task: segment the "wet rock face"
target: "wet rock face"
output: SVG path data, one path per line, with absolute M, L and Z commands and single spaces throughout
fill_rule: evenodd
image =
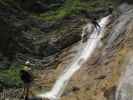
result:
M 60 29 L 60 26 L 65 26 L 63 21 L 46 21 L 36 18 L 29 14 L 24 12 L 23 10 L 19 11 L 20 9 L 15 9 L 11 7 L 8 7 L 8 5 L 4 5 L 3 3 L 0 3 L 1 7 L 0 8 L 0 16 L 1 14 L 0 21 L 1 21 L 0 26 L 1 26 L 0 29 L 1 34 L 0 35 L 0 51 L 2 54 L 2 55 L 7 57 L 12 56 L 9 58 L 14 59 L 15 59 L 16 55 L 20 53 L 26 55 L 30 56 L 29 55 L 33 58 L 37 58 L 41 59 L 41 58 L 49 56 L 54 54 L 71 45 L 76 42 L 80 40 L 80 34 L 79 34 L 81 30 L 74 29 L 72 30 L 67 28 L 65 29 L 62 28 L 62 32 L 64 29 L 64 33 L 63 34 L 57 31 Z M 74 26 L 76 27 L 80 27 L 80 29 L 83 28 L 77 25 Z M 73 19 L 75 18 L 71 19 L 70 18 L 70 22 L 76 19 Z M 71 27 L 71 23 L 67 25 L 67 26 Z M 76 23 L 81 20 L 78 19 L 75 23 Z M 28 2 L 30 1 L 26 1 L 24 2 Z M 40 4 L 39 7 L 41 7 Z
M 41 13 L 45 12 L 49 10 L 49 6 L 48 5 L 43 3 L 39 1 L 35 1 L 33 2 L 27 0 L 23 1 L 23 3 L 21 4 L 22 8 L 24 8 L 26 10 L 33 12 Z
M 38 13 L 43 13 L 49 10 L 54 8 L 55 7 L 59 7 L 66 1 L 64 0 L 53 0 L 55 1 L 51 0 L 44 0 L 46 1 L 40 0 L 19 0 L 15 2 L 19 2 L 17 3 L 20 4 L 21 7 L 25 10 L 29 11 L 30 12 L 34 12 L 40 14 Z
M 3 19 L 3 17 L 0 17 L 0 23 L 1 21 L 0 26 L 1 26 L 0 29 L 0 51 L 3 56 L 8 56 L 10 58 L 14 53 L 15 47 L 13 47 L 13 42 L 12 38 L 14 38 L 14 34 L 12 30 L 12 28 L 6 20 L 7 19 Z
M 82 17 L 81 16 L 65 18 L 63 21 L 56 22 L 52 21 L 48 22 L 34 17 L 24 12 L 19 13 L 19 9 L 12 9 L 8 8 L 3 10 L 0 6 L 0 11 L 2 11 L 0 19 L 0 25 L 4 27 L 0 27 L 0 33 L 1 31 L 5 34 L 0 34 L 0 51 L 6 56 L 10 56 L 6 54 L 9 54 L 15 56 L 19 54 L 27 57 L 26 60 L 31 57 L 32 58 L 36 58 L 35 61 L 44 66 L 42 67 L 47 66 L 55 65 L 54 67 L 52 66 L 51 69 L 42 70 L 37 73 L 39 77 L 37 81 L 39 87 L 45 87 L 50 89 L 54 82 L 58 76 L 62 71 L 62 69 L 66 67 L 72 61 L 71 58 L 75 56 L 73 54 L 77 51 L 71 51 L 74 46 L 71 47 L 65 51 L 63 49 L 67 47 L 80 40 L 80 35 L 82 27 L 81 24 L 88 23 L 84 21 L 81 21 Z M 115 88 L 121 72 L 121 66 L 123 59 L 124 61 L 125 56 L 130 50 L 133 46 L 132 37 L 132 24 L 129 27 L 129 23 L 124 24 L 121 28 L 119 22 L 123 22 L 129 16 L 125 16 L 118 20 L 116 18 L 116 23 L 113 23 L 114 27 L 110 27 L 109 32 L 107 32 L 107 37 L 105 40 L 105 44 L 103 48 L 99 48 L 92 57 L 90 61 L 86 62 L 80 70 L 80 71 L 75 74 L 70 81 L 70 83 L 66 89 L 65 93 L 61 98 L 61 100 L 114 100 Z M 33 7 L 35 12 L 40 9 L 43 9 L 43 5 L 42 3 L 41 8 Z M 59 57 L 62 56 L 58 54 L 58 52 L 62 54 L 64 53 L 63 57 Z M 62 30 L 60 30 L 60 26 L 64 26 Z M 126 13 L 124 9 L 121 14 Z M 24 0 L 25 2 L 29 2 L 29 0 Z M 66 55 L 72 54 L 70 57 Z M 76 49 L 80 48 L 79 45 Z M 119 30 L 114 28 L 120 28 Z M 106 50 L 106 44 L 108 48 Z M 14 51 L 11 53 L 8 51 Z M 1 55 L 0 58 L 4 58 Z M 33 2 L 35 5 L 37 3 Z M 4 5 L 5 9 L 7 7 Z M 132 23 L 128 18 L 130 23 Z M 10 40 L 10 43 L 7 41 Z M 131 29 L 129 32 L 129 28 Z M 28 9 L 30 8 L 25 8 Z M 7 17 L 8 14 L 8 19 Z M 8 31 L 7 29 L 8 26 Z M 35 91 L 37 90 L 32 90 Z
M 0 29 L 1 34 L 0 32 L 0 51 L 3 52 L 7 49 L 7 44 L 8 46 L 9 40 L 11 35 L 10 35 L 8 30 L 6 30 L 10 27 L 6 27 L 7 25 L 7 23 L 2 20 L 2 17 L 0 20 L 1 23 L 0 24 L 1 28 Z
M 0 2 L 1 7 L 0 5 L 1 25 L 0 30 L 3 34 L 0 34 L 0 50 L 3 54 L 3 55 L 7 57 L 11 56 L 10 59 L 11 61 L 17 58 L 19 54 L 24 55 L 25 59 L 29 58 L 29 56 L 33 59 L 42 59 L 43 57 L 47 57 L 59 52 L 63 49 L 67 47 L 80 40 L 80 36 L 82 29 L 82 25 L 86 23 L 87 23 L 87 19 L 83 16 L 81 15 L 73 16 L 67 16 L 60 20 L 54 20 L 54 16 L 52 21 L 50 21 L 40 18 L 40 15 L 38 14 L 44 13 L 52 9 L 55 10 L 54 8 L 62 6 L 65 2 L 65 0 L 44 0 L 46 1 L 40 0 L 17 0 L 11 1 L 5 0 L 7 1 Z M 97 16 L 107 15 L 106 9 L 104 10 L 99 10 L 95 12 L 90 12 L 90 15 Z M 31 15 L 34 13 L 37 14 L 38 16 Z
M 118 82 L 120 78 L 121 72 L 123 72 L 126 66 L 122 66 L 128 53 L 128 52 L 132 52 L 133 46 L 133 35 L 132 33 L 133 27 L 132 15 L 130 11 L 128 12 L 123 13 L 118 17 L 116 18 L 114 22 L 111 23 L 107 30 L 107 36 L 105 40 L 105 45 L 101 48 L 96 50 L 91 59 L 86 62 L 80 70 L 73 76 L 68 85 L 61 98 L 61 100 L 115 100 L 115 95 L 117 90 Z M 49 75 L 53 77 L 49 78 L 54 80 L 59 76 L 56 76 L 61 74 L 57 74 L 63 72 L 63 68 L 69 67 L 66 65 L 70 64 L 71 60 L 70 58 L 74 56 L 75 52 L 71 50 L 73 50 L 74 46 L 70 48 L 66 50 L 68 51 L 64 51 L 65 55 L 60 60 L 59 67 L 58 65 L 56 70 L 55 71 Z M 128 93 L 129 93 L 128 95 L 132 94 L 132 90 L 131 85 L 127 84 L 124 88 L 124 90 Z M 45 85 L 51 88 L 51 81 L 46 81 L 50 79 L 45 79 L 40 79 L 45 81 Z M 77 44 L 78 45 L 76 49 L 77 50 L 80 46 Z M 125 82 L 127 82 L 127 78 L 125 78 Z M 126 75 L 130 75 L 129 73 Z M 130 94 L 129 92 L 126 91 L 130 91 Z M 125 90 L 126 87 L 127 90 Z M 127 99 L 122 99 L 125 100 Z

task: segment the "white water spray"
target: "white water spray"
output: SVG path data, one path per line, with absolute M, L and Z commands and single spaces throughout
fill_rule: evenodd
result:
M 103 18 L 102 18 L 100 22 L 99 21 L 99 25 L 102 27 L 99 29 L 95 29 L 92 34 L 91 34 L 89 39 L 88 39 L 86 44 L 84 48 L 80 54 L 79 57 L 76 58 L 71 65 L 67 67 L 64 72 L 63 72 L 55 83 L 51 91 L 47 92 L 48 93 L 39 94 L 38 97 L 45 98 L 47 98 L 51 100 L 58 100 L 62 94 L 68 82 L 74 73 L 78 70 L 79 70 L 83 63 L 85 63 L 91 56 L 93 52 L 97 46 L 104 34 L 104 30 L 107 24 L 109 24 L 111 19 L 110 20 L 111 15 L 108 16 Z

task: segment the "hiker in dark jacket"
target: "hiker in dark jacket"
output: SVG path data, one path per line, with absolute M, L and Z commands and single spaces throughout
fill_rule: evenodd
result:
M 96 18 L 93 18 L 90 20 L 93 25 L 94 25 L 96 29 L 100 28 L 100 25 L 98 23 Z
M 100 29 L 100 25 L 97 23 L 96 18 L 93 18 L 92 20 L 91 18 L 87 25 L 83 27 L 82 35 L 81 36 L 83 44 L 85 41 L 86 43 L 89 37 L 94 31 L 95 29 L 99 30 Z
M 89 38 L 90 34 L 92 34 L 95 29 L 99 30 L 101 28 L 97 21 L 97 20 L 94 16 L 90 16 L 89 12 L 88 14 L 87 11 L 82 10 L 84 11 L 80 12 L 84 15 L 85 15 L 85 17 L 89 19 L 89 21 L 87 25 L 83 27 L 82 36 L 81 34 L 82 42 L 82 43 L 87 42 L 88 38 Z
M 24 90 L 22 95 L 24 98 L 24 100 L 29 100 L 29 93 L 31 85 L 31 84 L 33 81 L 33 77 L 30 71 L 30 67 L 29 69 L 28 66 L 25 66 L 24 69 L 20 70 L 20 77 L 24 84 Z

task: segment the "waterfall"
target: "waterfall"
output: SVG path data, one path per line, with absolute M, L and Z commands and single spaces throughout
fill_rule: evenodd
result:
M 125 73 L 123 74 L 120 80 L 120 82 L 117 89 L 116 94 L 116 100 L 133 100 L 133 54 L 131 53 L 130 52 L 127 58 L 128 58 L 126 61 L 126 67 L 127 65 Z
M 106 25 L 108 25 L 109 24 L 111 15 L 107 16 L 101 19 L 101 22 L 100 20 L 99 25 L 102 27 L 99 29 L 95 29 L 90 36 L 86 43 L 83 44 L 85 44 L 83 49 L 84 50 L 80 51 L 80 55 L 77 57 L 75 59 L 72 64 L 69 65 L 63 72 L 59 77 L 55 83 L 52 89 L 51 90 L 51 91 L 44 93 L 38 95 L 38 97 L 45 98 L 47 98 L 51 100 L 58 100 L 62 94 L 64 90 L 70 79 L 75 72 L 79 70 L 83 63 L 84 63 L 89 59 L 96 48 L 97 46 L 104 34 L 104 32 Z

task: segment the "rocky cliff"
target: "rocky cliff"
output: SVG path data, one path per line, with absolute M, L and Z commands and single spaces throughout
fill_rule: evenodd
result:
M 116 91 L 121 74 L 126 67 L 126 57 L 127 59 L 130 51 L 131 53 L 133 48 L 132 41 L 133 23 L 132 19 L 133 13 L 132 11 L 133 9 L 132 5 L 126 4 L 119 6 L 115 3 L 109 0 L 108 2 L 103 0 L 90 1 L 82 0 L 54 0 L 56 1 L 48 0 L 42 0 L 38 1 L 34 0 L 0 0 L 0 33 L 0 73 L 0 85 L 3 97 L 4 98 L 11 98 L 20 97 L 22 90 L 18 87 L 22 87 L 19 77 L 19 71 L 22 67 L 20 66 L 28 59 L 32 64 L 32 68 L 35 75 L 37 74 L 36 80 L 34 85 L 32 89 L 33 95 L 40 92 L 44 90 L 46 91 L 50 89 L 57 78 L 66 66 L 68 64 L 71 62 L 76 53 L 77 49 L 79 46 L 80 37 L 83 25 L 87 24 L 88 20 L 86 12 L 88 16 L 95 17 L 98 19 L 102 18 L 104 16 L 108 15 L 108 8 L 114 8 L 113 16 L 114 14 L 114 21 L 108 26 L 106 30 L 106 34 L 102 40 L 102 46 L 97 49 L 90 60 L 84 64 L 82 68 L 73 76 L 70 82 L 61 99 L 62 100 L 114 100 L 115 91 Z M 2 89 L 6 87 L 10 88 L 10 90 Z M 128 0 L 127 3 L 132 3 L 132 0 Z M 123 3 L 125 1 L 121 0 L 117 2 Z M 16 92 L 20 93 L 20 94 L 16 95 Z
M 49 0 L 44 0 L 46 1 L 40 0 L 0 0 L 0 33 L 1 31 L 0 38 L 0 63 L 1 75 L 3 76 L 3 73 L 9 74 L 10 74 L 10 72 L 14 71 L 13 77 L 16 76 L 18 80 L 18 75 L 16 72 L 16 67 L 18 70 L 22 68 L 21 65 L 25 63 L 25 61 L 29 60 L 32 63 L 33 67 L 40 68 L 52 67 L 50 66 L 57 65 L 54 63 L 57 63 L 57 59 L 56 59 L 63 49 L 68 47 L 77 42 L 80 40 L 80 35 L 82 30 L 82 26 L 86 24 L 88 20 L 89 19 L 85 16 L 86 14 L 90 16 L 99 18 L 108 14 L 108 8 L 112 7 L 112 2 L 110 1 L 105 4 L 103 4 L 104 0 L 101 2 L 97 0 L 96 2 L 83 1 L 77 0 L 72 1 L 70 0 L 55 0 L 57 1 Z M 4 77 L 2 77 L 1 76 L 2 80 L 13 78 L 6 75 L 4 74 Z M 97 4 L 100 4 L 100 6 L 96 7 Z
M 123 4 L 117 8 L 117 16 L 114 16 L 114 20 L 107 28 L 105 33 L 106 33 L 105 37 L 102 39 L 103 43 L 103 45 L 99 48 L 97 48 L 97 49 L 91 58 L 91 59 L 86 62 L 77 73 L 73 76 L 68 85 L 64 93 L 61 98 L 61 100 L 111 100 L 115 100 L 115 96 L 117 91 L 117 86 L 118 88 L 121 83 L 121 77 L 125 75 L 124 74 L 130 63 L 131 66 L 132 64 L 129 60 L 132 55 L 132 28 L 132 17 L 133 19 L 132 15 L 133 5 Z M 49 69 L 49 75 L 45 72 L 43 70 L 40 76 L 41 82 L 43 89 L 45 86 L 45 90 L 50 89 L 51 89 L 53 83 L 57 78 L 63 70 L 65 68 L 66 68 L 69 63 L 71 63 L 72 59 L 76 54 L 76 50 L 80 48 L 79 44 L 77 43 L 71 47 L 64 50 L 60 57 L 59 56 L 60 62 L 55 70 L 51 69 L 50 71 Z M 132 85 L 129 85 L 131 81 L 126 82 L 127 76 L 123 84 L 127 84 L 121 87 L 125 88 L 121 91 L 120 89 L 119 92 L 119 96 L 120 96 L 118 100 L 129 100 L 132 96 L 132 92 L 131 94 L 132 89 Z M 129 73 L 125 74 L 128 75 L 130 80 L 132 79 L 132 75 Z M 127 69 L 130 70 L 132 69 Z M 126 99 L 121 99 L 124 98 Z

